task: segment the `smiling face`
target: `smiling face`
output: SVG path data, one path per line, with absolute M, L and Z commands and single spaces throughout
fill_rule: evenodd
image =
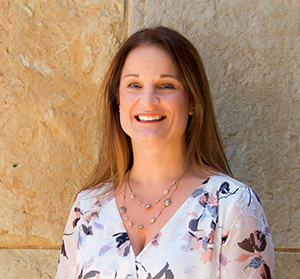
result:
M 120 118 L 121 126 L 124 131 L 131 139 L 133 144 L 137 142 L 144 144 L 150 144 L 149 143 L 162 145 L 171 143 L 183 145 L 185 141 L 185 131 L 189 115 L 189 108 L 188 99 L 178 75 L 175 67 L 167 51 L 158 46 L 149 46 L 143 45 L 136 48 L 129 53 L 122 71 L 121 76 L 119 92 Z

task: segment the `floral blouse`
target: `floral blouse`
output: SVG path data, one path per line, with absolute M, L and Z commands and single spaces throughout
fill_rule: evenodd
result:
M 196 189 L 181 206 L 161 230 L 136 257 L 135 255 L 120 215 L 113 193 L 105 196 L 99 194 L 101 190 L 86 191 L 79 194 L 72 208 L 63 237 L 62 245 L 56 279 L 85 279 L 90 278 L 113 279 L 170 279 L 175 278 L 179 279 L 250 278 L 259 278 L 266 279 L 273 278 L 274 266 L 274 251 L 269 227 L 259 199 L 251 189 L 240 182 L 223 174 L 218 174 L 212 176 Z

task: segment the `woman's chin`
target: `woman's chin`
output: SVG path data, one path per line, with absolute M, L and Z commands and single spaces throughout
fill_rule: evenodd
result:
M 179 147 L 179 145 L 184 145 L 182 140 L 180 140 L 180 136 L 173 136 L 160 133 L 150 133 L 152 134 L 146 133 L 142 133 L 144 134 L 140 134 L 135 137 L 131 137 L 131 141 L 133 146 L 141 146 L 144 148 L 154 148 L 152 147 L 159 148 L 164 148 L 164 146 L 169 145 L 169 146 L 173 145 Z
M 166 141 L 165 137 L 159 134 L 142 134 L 131 138 L 132 142 L 132 143 L 147 144 L 155 145 L 156 144 L 161 144 L 165 141 Z

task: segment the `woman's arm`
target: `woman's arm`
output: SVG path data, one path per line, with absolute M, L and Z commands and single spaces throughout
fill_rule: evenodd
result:
M 61 250 L 59 260 L 57 272 L 55 279 L 71 279 L 78 278 L 78 274 L 77 259 L 76 260 L 78 246 L 79 234 L 78 226 L 77 225 L 82 215 L 80 205 L 78 198 L 73 205 L 70 214 L 63 234 Z
M 223 228 L 222 245 L 219 262 L 221 275 L 220 278 L 236 278 L 269 279 L 274 277 L 274 249 L 269 227 L 265 214 L 258 198 L 252 190 L 247 187 L 240 188 L 234 196 L 230 206 L 226 207 L 229 211 L 223 212 L 224 216 Z

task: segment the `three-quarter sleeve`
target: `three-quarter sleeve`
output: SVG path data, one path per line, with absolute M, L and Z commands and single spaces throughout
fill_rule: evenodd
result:
M 222 242 L 221 251 L 219 258 L 220 278 L 236 278 L 269 279 L 274 277 L 274 249 L 269 227 L 265 214 L 258 198 L 250 188 L 246 187 L 242 187 L 237 190 L 230 203 L 226 208 L 223 219 Z
M 78 222 L 82 216 L 81 212 L 79 199 L 77 198 L 71 209 L 69 216 L 63 235 L 61 248 L 58 266 L 57 273 L 55 279 L 71 279 L 78 278 L 78 272 L 79 268 L 77 265 L 77 256 L 79 233 L 78 226 Z

